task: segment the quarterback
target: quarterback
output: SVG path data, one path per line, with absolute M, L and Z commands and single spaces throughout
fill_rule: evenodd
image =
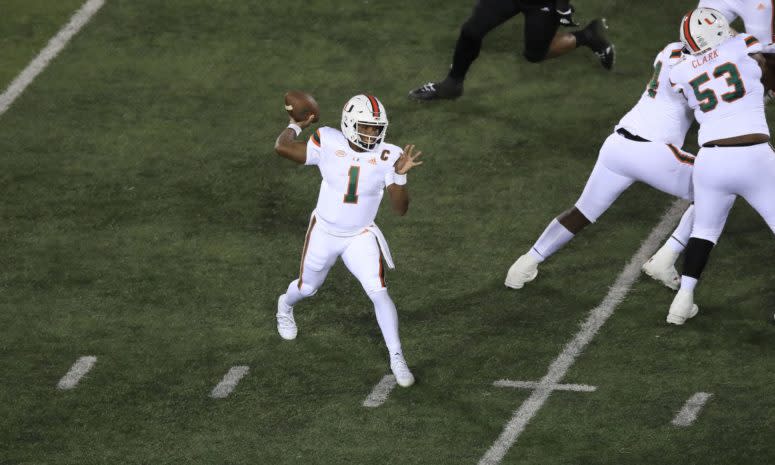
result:
M 680 42 L 668 44 L 659 52 L 653 63 L 654 73 L 638 102 L 619 122 L 600 150 L 598 158 L 582 194 L 573 207 L 551 221 L 537 241 L 527 252 L 518 258 L 508 271 L 505 281 L 507 287 L 519 289 L 537 276 L 538 265 L 560 249 L 585 227 L 597 220 L 630 185 L 637 181 L 644 182 L 659 190 L 691 201 L 693 195 L 691 181 L 694 156 L 680 149 L 692 121 L 691 113 L 684 99 L 670 90 L 669 72 L 682 58 Z M 669 287 L 677 289 L 679 280 L 674 263 L 687 242 L 691 230 L 694 208 L 690 207 L 684 214 L 676 230 L 666 244 L 642 267 L 645 272 Z
M 397 214 L 404 215 L 408 209 L 407 172 L 422 163 L 413 145 L 408 145 L 403 149 L 385 142 L 388 120 L 384 105 L 375 96 L 360 94 L 351 98 L 343 107 L 340 130 L 324 126 L 316 130 L 306 143 L 295 139 L 314 120 L 314 114 L 304 121 L 291 121 L 276 139 L 275 150 L 281 156 L 300 164 L 318 166 L 322 179 L 317 205 L 311 216 L 303 248 L 299 276 L 277 300 L 277 331 L 283 339 L 292 340 L 298 335 L 293 313 L 294 306 L 302 300 L 315 294 L 325 279 L 329 270 L 340 256 L 351 273 L 358 279 L 374 306 L 377 321 L 389 352 L 390 366 L 398 384 L 406 388 L 415 382 L 404 358 L 399 337 L 397 310 L 386 288 L 383 261 L 391 270 L 394 266 L 386 240 L 374 222 L 383 194 L 387 190 L 392 207 Z
M 719 239 L 728 216 L 737 196 L 742 196 L 760 215 L 775 233 L 775 153 L 769 143 L 770 134 L 764 111 L 761 60 L 764 49 L 757 37 L 747 34 L 734 34 L 725 18 L 719 11 L 708 8 L 698 8 L 686 14 L 681 22 L 680 36 L 684 46 L 685 58 L 670 71 L 670 80 L 677 90 L 685 96 L 699 124 L 698 141 L 700 146 L 693 178 L 695 198 L 695 219 L 684 257 L 684 265 L 679 289 L 670 307 L 666 322 L 680 325 L 696 314 L 693 293 L 711 251 Z

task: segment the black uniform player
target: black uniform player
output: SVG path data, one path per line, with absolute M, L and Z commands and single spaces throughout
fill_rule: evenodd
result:
M 605 20 L 595 19 L 584 28 L 573 32 L 558 32 L 559 26 L 578 26 L 573 19 L 574 8 L 570 5 L 569 0 L 478 0 L 471 15 L 463 25 L 455 47 L 452 66 L 447 77 L 442 81 L 435 83 L 431 82 L 411 91 L 408 97 L 419 100 L 453 99 L 463 94 L 463 82 L 470 66 L 479 54 L 483 38 L 494 28 L 520 13 L 525 16 L 525 27 L 524 32 L 525 42 L 523 54 L 529 62 L 538 62 L 565 54 L 580 46 L 586 46 L 596 53 L 605 69 L 611 69 L 614 62 L 614 46 L 607 38 L 605 32 Z

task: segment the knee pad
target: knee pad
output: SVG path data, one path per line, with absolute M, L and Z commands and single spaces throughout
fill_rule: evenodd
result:
M 300 285 L 299 290 L 300 294 L 306 298 L 310 297 L 316 294 L 316 293 L 318 289 L 306 283 L 302 282 L 301 287 Z

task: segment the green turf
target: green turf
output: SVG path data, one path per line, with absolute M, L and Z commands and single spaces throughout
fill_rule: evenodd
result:
M 607 15 L 619 53 L 615 72 L 605 73 L 586 49 L 536 66 L 521 59 L 521 17 L 490 34 L 458 101 L 421 106 L 404 98 L 408 89 L 444 74 L 459 27 L 474 1 L 310 2 L 167 0 L 109 1 L 0 120 L 0 464 L 143 463 L 250 464 L 476 464 L 529 392 L 491 387 L 496 379 L 534 380 L 541 377 L 671 203 L 667 196 L 642 186 L 632 187 L 604 217 L 543 266 L 539 278 L 520 292 L 509 292 L 501 284 L 510 263 L 528 248 L 551 218 L 571 205 L 580 193 L 600 145 L 650 80 L 653 55 L 677 36 L 678 21 L 691 2 L 654 2 L 634 14 L 631 2 L 592 0 L 579 3 L 579 20 Z M 702 314 L 680 329 L 664 325 L 671 292 L 642 278 L 563 381 L 599 386 L 595 393 L 555 392 L 504 459 L 503 464 L 773 464 L 775 327 L 765 322 L 774 304 L 772 234 L 742 200 L 736 206 L 697 295 Z M 389 367 L 370 304 L 356 280 L 337 264 L 317 297 L 296 307 L 300 338 L 289 344 L 275 335 L 275 299 L 295 276 L 307 221 L 320 185 L 318 170 L 293 165 L 273 154 L 273 140 L 286 123 L 281 96 L 292 87 L 312 92 L 322 107 L 322 124 L 337 127 L 342 102 L 359 91 L 373 92 L 384 101 L 391 121 L 388 137 L 395 144 L 416 143 L 428 160 L 409 176 L 412 204 L 408 216 L 398 219 L 387 209 L 378 216 L 399 268 L 387 276 L 399 311 L 405 354 L 419 381 L 415 388 L 395 390 L 383 407 L 365 410 L 360 404 Z M 79 2 L 3 2 L 0 18 L 0 82 L 8 83 L 78 7 Z M 678 430 L 669 423 L 684 402 L 698 390 L 714 394 L 693 427 Z M 55 383 L 81 355 L 97 355 L 97 365 L 74 391 L 57 392 Z M 209 391 L 233 365 L 249 365 L 251 371 L 226 400 L 209 399 Z
M 37 54 L 68 20 L 82 2 L 78 0 L 4 0 L 0 6 L 0 87 L 4 90 L 13 79 Z

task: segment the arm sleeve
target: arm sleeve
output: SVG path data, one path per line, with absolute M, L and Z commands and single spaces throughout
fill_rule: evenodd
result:
M 320 130 L 318 129 L 311 135 L 307 143 L 306 158 L 305 165 L 319 165 L 322 152 L 321 147 L 321 143 Z

